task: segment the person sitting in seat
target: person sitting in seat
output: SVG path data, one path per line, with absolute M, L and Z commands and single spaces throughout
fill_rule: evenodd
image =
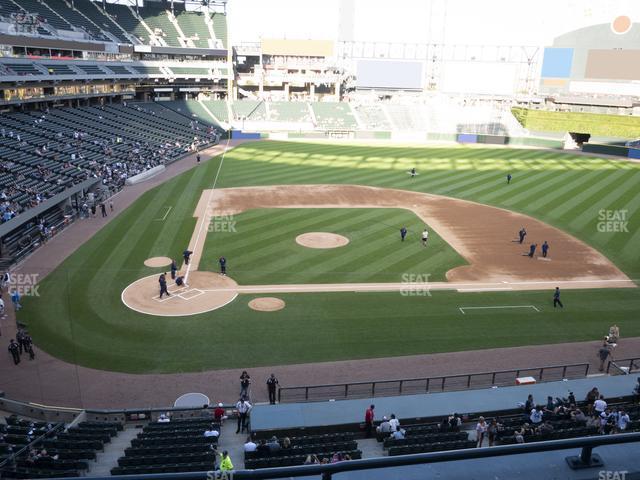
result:
M 170 421 L 169 414 L 168 412 L 160 415 L 157 421 L 159 423 L 169 423 Z
M 400 428 L 399 427 L 396 431 L 391 434 L 391 438 L 392 438 L 395 440 L 400 440 L 405 439 L 405 435 L 406 431 L 404 429 Z
M 382 421 L 381 423 L 376 429 L 377 432 L 383 434 L 387 434 L 391 433 L 392 430 L 391 425 L 386 416 L 384 416 Z
M 213 438 L 218 438 L 220 434 L 220 432 L 214 428 L 214 427 L 213 423 L 212 425 L 208 427 L 208 429 L 204 432 L 204 436 L 206 437 Z
M 257 447 L 257 451 L 260 456 L 268 456 L 270 452 L 270 448 L 269 447 L 264 439 L 262 439 Z
M 269 449 L 269 450 L 272 454 L 275 453 L 279 452 L 281 450 L 281 446 L 276 436 L 272 436 L 267 445 Z

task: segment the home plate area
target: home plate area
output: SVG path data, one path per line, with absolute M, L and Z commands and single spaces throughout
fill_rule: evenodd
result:
M 237 295 L 237 283 L 228 277 L 213 272 L 199 271 L 191 271 L 188 277 L 188 285 L 179 287 L 173 283 L 169 283 L 168 288 L 170 296 L 159 297 L 159 274 L 150 275 L 134 282 L 124 289 L 121 296 L 124 304 L 137 312 L 160 316 L 185 316 L 203 313 L 220 308 L 234 300 Z

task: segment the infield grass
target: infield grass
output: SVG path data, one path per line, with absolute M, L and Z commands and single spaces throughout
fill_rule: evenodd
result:
M 288 307 L 276 313 L 253 312 L 246 304 L 254 296 L 242 296 L 222 309 L 205 314 L 178 318 L 148 316 L 131 311 L 120 302 L 121 290 L 137 278 L 161 271 L 143 266 L 144 259 L 154 256 L 180 256 L 195 228 L 194 210 L 203 189 L 211 187 L 220 158 L 203 164 L 146 193 L 41 282 L 39 298 L 26 298 L 18 319 L 28 324 L 37 346 L 62 359 L 95 368 L 131 372 L 173 372 L 398 355 L 598 339 L 616 321 L 624 336 L 640 336 L 640 323 L 635 319 L 640 308 L 639 289 L 578 291 L 564 292 L 565 309 L 561 312 L 550 309 L 550 292 L 512 292 L 474 293 L 434 292 L 432 297 L 406 297 L 398 293 L 341 293 L 281 295 Z M 373 147 L 342 144 L 261 142 L 235 148 L 226 155 L 216 188 L 233 186 L 326 183 L 368 185 L 436 193 L 478 201 L 529 214 L 571 233 L 604 253 L 632 278 L 640 278 L 640 164 L 527 149 L 467 147 L 441 148 Z M 598 231 L 600 210 L 627 211 L 626 233 Z M 485 311 L 462 316 L 457 307 L 471 305 L 536 305 L 542 311 Z M 298 276 L 310 258 L 287 259 L 286 268 Z M 265 272 L 246 273 L 271 281 L 273 265 L 268 257 L 261 261 Z M 292 219 L 286 215 L 268 228 L 269 232 L 288 229 Z M 230 257 L 230 269 L 243 265 L 241 247 Z M 214 257 L 218 247 L 215 237 L 207 238 L 207 251 Z M 268 211 L 245 212 L 257 222 L 267 219 Z M 368 265 L 355 263 L 345 271 L 368 273 Z M 387 253 L 385 243 L 361 254 L 375 259 L 377 247 Z M 420 175 L 413 179 L 404 172 L 415 165 Z M 510 171 L 514 177 L 512 185 L 506 185 L 505 176 Z M 207 258 L 202 266 L 213 267 L 213 259 Z M 159 220 L 171 205 L 171 210 L 163 222 Z

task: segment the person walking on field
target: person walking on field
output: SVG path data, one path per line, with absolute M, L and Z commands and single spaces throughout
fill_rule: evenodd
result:
M 425 228 L 422 233 L 422 242 L 423 246 L 427 247 L 427 244 L 429 233 L 425 225 Z
M 168 292 L 166 278 L 166 273 L 162 273 L 164 274 L 161 274 L 158 280 L 159 281 L 160 289 L 160 298 L 161 300 L 164 294 L 165 294 L 170 297 L 170 293 Z
M 559 287 L 556 287 L 553 297 L 553 305 L 555 309 L 558 305 L 562 308 L 563 308 L 563 304 L 560 299 L 560 291 Z
M 403 226 L 402 228 L 401 226 L 400 232 L 401 238 L 401 240 L 403 243 L 407 234 L 407 230 L 405 226 Z
M 222 255 L 219 259 L 219 260 L 221 275 L 226 276 L 226 264 L 227 262 L 225 257 L 223 256 Z

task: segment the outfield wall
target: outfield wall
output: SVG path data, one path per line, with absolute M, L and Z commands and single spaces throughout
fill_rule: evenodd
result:
M 640 149 L 617 145 L 616 145 L 586 143 L 582 147 L 582 152 L 617 156 L 634 159 L 640 159 Z
M 409 132 L 404 134 L 390 131 L 355 131 L 353 138 L 360 140 L 372 139 L 377 140 L 389 140 L 400 143 L 405 142 L 454 142 L 462 144 L 478 144 L 501 145 L 528 146 L 543 148 L 550 148 L 563 149 L 563 139 L 532 137 L 511 137 L 503 135 L 470 134 L 462 133 Z M 325 139 L 330 138 L 326 132 L 319 131 L 297 132 L 279 132 L 266 133 L 263 135 L 274 140 L 301 139 Z

